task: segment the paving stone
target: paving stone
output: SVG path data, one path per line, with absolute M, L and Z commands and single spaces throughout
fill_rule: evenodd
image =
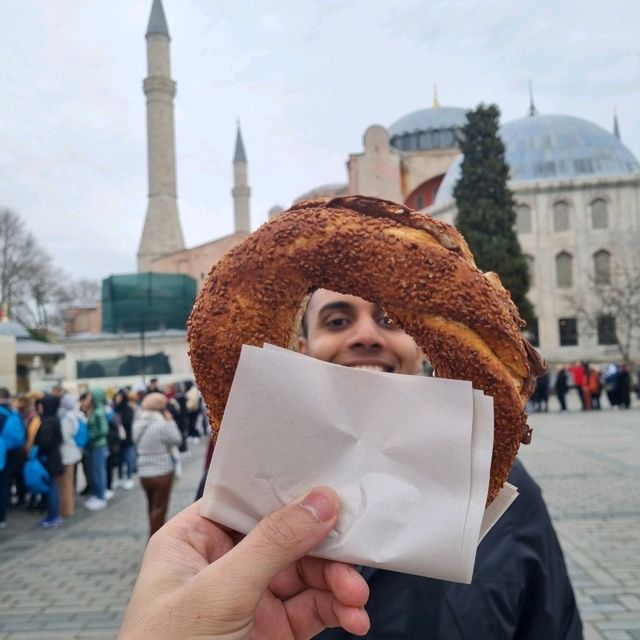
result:
M 640 500 L 634 488 L 640 486 L 640 412 L 637 405 L 629 412 L 570 412 L 566 415 L 533 414 L 529 422 L 534 427 L 533 444 L 521 448 L 520 458 L 544 492 L 565 556 L 583 618 L 585 640 L 640 640 L 640 516 Z M 114 640 L 129 599 L 147 540 L 146 502 L 139 486 L 129 492 L 118 490 L 106 510 L 92 514 L 79 506 L 77 514 L 56 531 L 42 532 L 35 527 L 42 514 L 12 509 L 8 517 L 9 527 L 0 530 L 0 640 Z M 194 448 L 193 455 L 183 460 L 185 476 L 175 485 L 171 500 L 171 514 L 191 503 L 199 480 L 205 451 L 204 443 Z

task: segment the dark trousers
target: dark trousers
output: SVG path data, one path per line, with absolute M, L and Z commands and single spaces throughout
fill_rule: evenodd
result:
M 566 397 L 566 392 L 559 392 L 558 390 L 557 394 L 557 398 L 560 405 L 560 410 L 562 411 L 566 411 L 567 409 L 565 395 Z
M 112 484 L 113 474 L 114 470 L 119 467 L 120 459 L 120 453 L 119 449 L 117 453 L 110 453 L 107 458 L 106 465 L 106 488 L 110 491 L 112 488 Z
M 173 479 L 173 472 L 162 476 L 142 477 L 140 481 L 147 497 L 150 537 L 162 527 L 165 521 Z
M 22 455 L 22 450 L 10 450 L 6 452 L 6 458 L 5 467 L 0 472 L 0 522 L 6 522 L 6 513 L 9 506 L 12 482 L 13 477 L 17 466 Z

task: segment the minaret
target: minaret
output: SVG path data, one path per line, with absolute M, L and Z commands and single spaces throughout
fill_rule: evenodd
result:
M 242 138 L 239 121 L 238 123 L 235 149 L 233 161 L 234 185 L 232 190 L 232 194 L 234 202 L 234 210 L 235 232 L 250 232 L 250 208 L 249 201 L 251 192 L 248 185 L 247 166 L 247 161 Z
M 529 92 L 530 102 L 528 114 L 531 117 L 538 115 L 538 112 L 535 106 L 534 101 L 532 85 L 531 81 L 529 81 Z
M 176 93 L 176 83 L 170 78 L 170 38 L 161 0 L 153 0 L 146 36 L 148 75 L 143 84 L 144 93 L 147 99 L 148 170 L 149 190 L 149 201 L 142 235 L 138 251 L 138 272 L 150 271 L 152 259 L 184 249 L 184 241 L 177 206 L 173 99 Z
M 613 131 L 614 136 L 619 140 L 621 139 L 619 126 L 617 114 L 617 109 L 618 108 L 614 109 Z

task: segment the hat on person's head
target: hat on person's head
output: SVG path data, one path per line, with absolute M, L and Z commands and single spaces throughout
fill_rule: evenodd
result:
M 77 408 L 77 401 L 73 395 L 67 392 L 60 398 L 60 409 L 67 411 L 71 411 Z
M 163 394 L 159 392 L 151 392 L 145 396 L 142 402 L 142 409 L 149 411 L 163 411 L 166 407 L 168 402 L 167 397 Z
M 140 382 L 137 382 L 134 387 L 134 391 L 138 393 L 146 393 L 147 389 L 147 387 L 144 383 Z

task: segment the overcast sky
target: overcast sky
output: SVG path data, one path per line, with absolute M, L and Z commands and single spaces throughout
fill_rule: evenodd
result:
M 372 123 L 387 126 L 409 111 L 431 106 L 434 83 L 443 106 L 475 107 L 479 102 L 497 102 L 505 122 L 523 116 L 528 108 L 528 80 L 533 82 L 536 106 L 541 113 L 579 116 L 610 130 L 616 106 L 623 142 L 640 159 L 640 2 L 636 0 L 459 0 L 385 1 L 377 0 L 163 0 L 172 42 L 172 76 L 178 88 L 175 106 L 179 210 L 188 247 L 233 232 L 231 189 L 236 118 L 240 118 L 248 160 L 253 227 L 260 225 L 272 204 L 288 206 L 295 197 L 320 184 L 346 181 L 345 163 L 349 153 L 361 151 L 363 131 Z M 1 0 L 0 11 L 3 39 L 0 55 L 0 205 L 17 211 L 59 265 L 75 277 L 97 278 L 133 270 L 147 203 L 146 119 L 142 81 L 146 74 L 145 33 L 152 0 Z

